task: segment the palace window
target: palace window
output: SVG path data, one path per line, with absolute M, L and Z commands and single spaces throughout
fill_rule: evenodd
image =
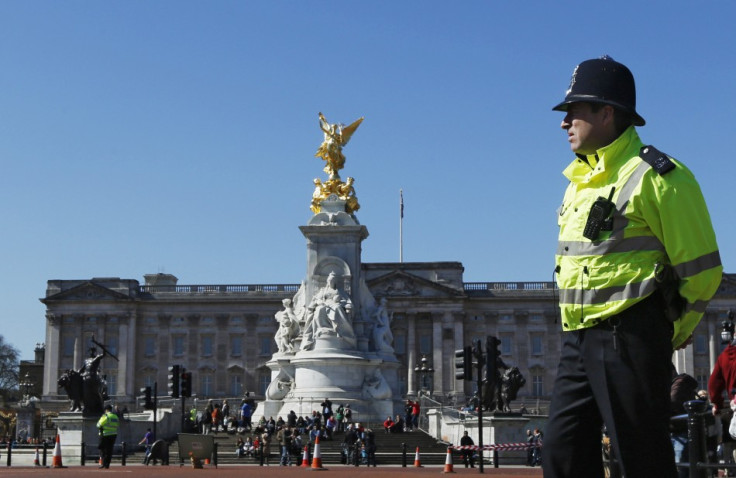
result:
M 213 352 L 213 335 L 203 335 L 201 338 L 201 355 L 207 357 L 212 356 Z
M 113 396 L 117 394 L 117 375 L 108 373 L 106 378 L 107 384 L 107 391 L 109 396 Z
M 502 355 L 512 355 L 512 334 L 504 334 L 499 337 L 501 342 L 500 346 L 500 350 Z
M 68 357 L 72 357 L 74 354 L 75 337 L 71 336 L 65 336 L 63 339 L 63 356 Z
M 401 354 L 406 354 L 406 339 L 405 335 L 401 334 L 394 336 L 394 347 L 396 354 L 402 355 Z
M 700 355 L 704 355 L 708 353 L 708 339 L 707 335 L 703 334 L 694 334 L 694 342 L 693 346 L 695 354 Z
M 265 395 L 267 389 L 270 384 L 271 380 L 270 374 L 265 373 L 261 373 L 259 376 L 259 381 L 258 383 L 259 389 L 258 391 L 260 395 Z
M 424 334 L 419 336 L 419 353 L 427 355 L 432 353 L 432 336 L 428 334 Z
M 144 356 L 150 357 L 155 355 L 156 352 L 155 347 L 155 337 L 151 336 L 145 336 L 144 339 Z
M 539 355 L 543 355 L 544 352 L 543 347 L 543 336 L 540 334 L 532 334 L 530 338 L 530 349 L 531 355 L 537 356 Z
M 172 336 L 172 355 L 176 357 L 184 355 L 184 336 L 180 335 Z
M 544 395 L 544 378 L 540 370 L 539 372 L 533 372 L 532 379 L 532 386 L 531 395 L 535 397 L 540 397 Z
M 209 373 L 202 373 L 200 379 L 200 387 L 201 395 L 205 397 L 211 396 L 213 392 L 213 376 Z
M 229 394 L 232 396 L 242 396 L 243 390 L 242 372 L 238 372 L 230 375 L 229 386 Z
M 262 336 L 260 339 L 260 355 L 271 355 L 273 337 L 269 336 Z
M 242 356 L 243 350 L 243 337 L 239 335 L 234 335 L 236 336 L 231 336 L 230 341 L 230 352 L 231 356 Z

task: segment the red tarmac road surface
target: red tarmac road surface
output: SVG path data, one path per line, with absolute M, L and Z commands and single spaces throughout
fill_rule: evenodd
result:
M 376 477 L 385 478 L 447 476 L 444 472 L 444 466 L 437 466 L 419 468 L 411 467 L 351 467 L 342 465 L 326 466 L 326 471 L 314 470 L 310 468 L 270 466 L 266 467 L 233 465 L 216 467 L 205 465 L 204 469 L 194 469 L 190 466 L 121 466 L 113 464 L 110 469 L 101 469 L 91 466 L 77 466 L 65 468 L 17 467 L 0 467 L 0 477 L 38 477 L 81 478 L 98 477 L 141 478 L 145 477 L 208 478 L 239 478 L 243 477 L 266 478 L 297 478 L 301 475 L 310 478 L 369 478 Z M 496 468 L 485 466 L 483 476 L 488 475 L 495 478 L 516 477 L 542 477 L 542 470 L 538 468 L 519 467 L 515 468 Z M 454 466 L 455 475 L 475 476 L 480 475 L 478 468 L 467 468 Z

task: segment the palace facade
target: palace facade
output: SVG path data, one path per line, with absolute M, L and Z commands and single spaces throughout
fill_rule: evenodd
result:
M 177 363 L 193 374 L 193 393 L 199 398 L 242 397 L 246 392 L 261 398 L 273 377 L 266 364 L 277 350 L 274 335 L 278 327 L 274 317 L 285 298 L 293 298 L 300 284 L 246 285 L 179 285 L 176 277 L 169 274 L 146 274 L 142 285 L 136 279 L 104 278 L 48 281 L 45 299 L 47 325 L 43 387 L 43 401 L 65 400 L 65 395 L 56 382 L 65 369 L 80 369 L 94 340 L 104 344 L 112 355 L 102 360 L 102 373 L 106 376 L 110 397 L 119 404 L 134 404 L 140 388 L 157 383 L 159 397 L 166 395 L 168 367 Z M 454 351 L 489 335 L 498 336 L 504 364 L 519 367 L 526 380 L 514 405 L 524 402 L 528 408 L 543 407 L 549 398 L 559 357 L 561 329 L 556 306 L 556 293 L 552 282 L 463 282 L 464 266 L 458 262 L 429 262 L 425 263 L 365 263 L 360 266 L 366 283 L 376 300 L 385 297 L 392 316 L 393 347 L 400 362 L 399 379 L 402 395 L 415 396 L 422 390 L 431 391 L 433 396 L 448 404 L 460 405 L 475 391 L 474 383 L 455 379 Z M 720 339 L 721 324 L 736 310 L 736 274 L 724 274 L 723 282 L 694 335 L 694 344 L 672 356 L 678 371 L 692 374 L 704 389 L 722 345 Z M 422 384 L 416 370 L 423 360 L 434 370 Z

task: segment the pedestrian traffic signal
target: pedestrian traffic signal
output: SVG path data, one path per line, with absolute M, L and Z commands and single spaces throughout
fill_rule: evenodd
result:
M 467 346 L 462 349 L 455 351 L 455 366 L 456 370 L 455 377 L 458 380 L 463 380 L 472 381 L 472 367 L 473 365 L 472 346 Z
M 191 372 L 181 372 L 181 397 L 191 397 L 192 385 L 192 377 Z
M 152 388 L 149 386 L 140 389 L 140 391 L 143 395 L 144 399 L 144 409 L 149 410 L 153 409 L 154 408 L 154 404 L 152 398 Z
M 168 368 L 168 395 L 173 398 L 179 398 L 180 394 L 180 365 L 174 365 L 169 367 Z
M 498 347 L 502 343 L 499 339 L 493 336 L 487 336 L 486 342 L 485 381 L 491 390 L 495 390 L 498 382 L 498 366 L 501 353 Z

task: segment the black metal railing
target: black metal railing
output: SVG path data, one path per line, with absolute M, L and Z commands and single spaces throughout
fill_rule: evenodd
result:
M 525 290 L 529 291 L 552 290 L 555 288 L 554 282 L 466 282 L 464 285 L 464 291 L 520 291 Z
M 183 294 L 220 294 L 256 292 L 285 292 L 296 293 L 301 284 L 228 284 L 224 285 L 212 284 L 206 284 L 200 285 L 143 285 L 139 287 L 139 293 L 158 294 L 166 293 Z M 555 287 L 554 282 L 465 282 L 462 287 L 466 291 L 550 291 Z
M 296 293 L 301 285 L 297 284 L 246 284 L 244 285 L 146 285 L 140 286 L 139 292 L 144 293 L 155 294 L 168 293 L 183 294 L 204 293 L 224 293 L 265 292 L 287 292 Z

